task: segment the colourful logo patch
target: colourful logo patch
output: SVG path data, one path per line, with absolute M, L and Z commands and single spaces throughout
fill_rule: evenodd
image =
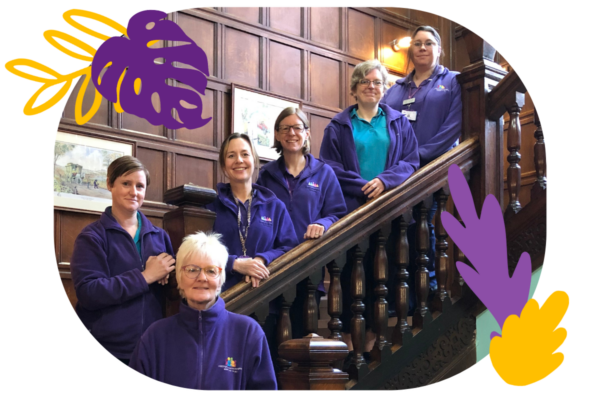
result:
M 268 222 L 272 222 L 272 219 L 268 217 L 264 216 L 261 216 L 261 221 Z
M 236 362 L 232 357 L 228 357 L 225 364 L 228 367 L 236 368 Z
M 315 188 L 319 188 L 319 185 L 317 183 L 313 182 L 309 182 L 308 185 L 309 186 Z
M 438 85 L 437 89 L 440 90 L 444 90 L 445 88 L 445 86 L 440 84 L 441 85 Z

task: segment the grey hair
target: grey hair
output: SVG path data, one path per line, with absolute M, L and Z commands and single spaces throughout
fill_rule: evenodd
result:
M 365 78 L 370 72 L 376 69 L 379 70 L 382 76 L 383 84 L 383 91 L 385 92 L 387 89 L 388 77 L 388 73 L 386 69 L 378 60 L 374 59 L 372 60 L 368 60 L 358 64 L 354 69 L 351 78 L 350 89 L 353 94 L 360 80 Z

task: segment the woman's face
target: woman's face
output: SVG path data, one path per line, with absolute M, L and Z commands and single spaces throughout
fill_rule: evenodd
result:
M 199 310 L 204 310 L 213 305 L 216 299 L 218 291 L 221 286 L 221 276 L 219 272 L 216 277 L 207 276 L 203 268 L 217 268 L 217 262 L 209 257 L 203 257 L 199 255 L 195 255 L 186 260 L 183 267 L 184 269 L 181 274 L 181 281 L 178 287 L 183 291 L 183 295 L 190 307 Z M 194 271 L 195 278 L 186 273 L 185 267 L 196 267 L 189 269 L 202 270 L 198 271 Z
M 293 113 L 282 120 L 279 125 L 279 130 L 276 131 L 276 138 L 281 144 L 284 151 L 284 154 L 302 152 L 305 142 L 310 135 L 310 131 L 304 128 L 304 124 L 300 118 Z M 284 132 L 287 127 L 288 133 Z M 300 128 L 299 131 L 293 128 Z
M 132 213 L 138 211 L 141 207 L 145 198 L 146 184 L 146 176 L 144 172 L 145 171 L 137 170 L 121 176 L 117 178 L 112 186 L 109 185 L 108 189 L 112 195 L 112 208 L 122 212 L 128 212 Z
M 413 56 L 413 64 L 417 67 L 424 67 L 431 68 L 437 64 L 441 52 L 441 48 L 432 33 L 425 31 L 419 31 L 411 41 L 411 48 Z
M 252 176 L 254 171 L 254 157 L 250 146 L 246 140 L 237 138 L 229 142 L 225 155 L 225 173 L 231 182 L 237 182 L 244 183 L 252 180 Z
M 359 82 L 352 93 L 352 95 L 356 97 L 359 108 L 366 106 L 378 105 L 384 93 L 384 85 L 375 86 L 373 83 L 363 84 Z M 377 69 L 373 69 L 362 79 L 366 81 L 384 81 L 381 72 Z

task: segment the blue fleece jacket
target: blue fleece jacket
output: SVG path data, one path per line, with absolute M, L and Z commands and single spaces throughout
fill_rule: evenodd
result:
M 328 125 L 325 130 L 320 152 L 320 159 L 331 166 L 338 179 L 345 199 L 348 212 L 352 212 L 367 200 L 361 189 L 367 182 L 360 175 L 360 170 L 354 141 L 352 133 L 353 129 L 350 116 L 352 110 L 358 106 L 353 105 L 336 115 Z M 399 112 L 383 104 L 379 105 L 385 113 L 388 132 L 390 136 L 390 144 L 386 159 L 385 170 L 377 176 L 382 182 L 387 190 L 400 185 L 419 167 L 419 158 L 416 139 L 412 128 L 407 118 Z M 383 156 L 382 154 L 373 154 L 373 158 Z
M 285 178 L 282 172 L 280 164 L 284 162 L 283 156 L 277 160 L 270 162 L 261 168 L 258 179 L 257 184 L 265 187 L 272 191 L 285 205 L 293 223 L 297 238 L 299 243 L 303 242 L 308 224 L 321 224 L 326 230 L 335 222 L 346 214 L 346 209 L 341 189 L 333 170 L 328 165 L 308 154 L 306 158 L 307 162 L 299 177 L 298 183 L 292 194 L 290 194 Z
M 190 308 L 183 301 L 178 314 L 154 323 L 144 334 L 136 347 L 130 362 L 132 368 L 149 377 L 165 383 L 190 389 L 217 390 L 244 390 L 248 389 L 269 390 L 277 389 L 276 379 L 265 335 L 258 323 L 246 316 L 235 314 L 227 311 L 223 300 L 220 297 L 210 310 L 200 311 Z
M 406 110 L 417 111 L 417 120 L 411 122 L 418 142 L 421 167 L 443 154 L 457 145 L 462 129 L 462 110 L 461 87 L 456 78 L 459 72 L 451 71 L 440 65 L 432 76 L 421 83 L 414 97 L 416 101 L 409 105 L 403 105 L 403 101 L 408 99 L 409 91 L 414 93 L 417 89 L 412 80 L 414 72 L 407 77 L 399 80 L 385 94 L 381 102 L 398 111 Z
M 292 222 L 284 204 L 269 190 L 261 186 L 252 184 L 255 194 L 252 201 L 251 212 L 251 220 L 246 243 L 247 256 L 253 258 L 259 256 L 265 259 L 267 265 L 297 245 L 298 243 Z M 223 243 L 228 248 L 229 256 L 226 268 L 227 277 L 222 289 L 224 291 L 242 280 L 242 275 L 233 270 L 233 263 L 238 257 L 243 256 L 242 246 L 240 241 L 237 221 L 238 209 L 231 195 L 230 184 L 218 183 L 217 188 L 218 199 L 205 207 L 216 213 L 216 219 L 212 230 L 223 235 Z
M 118 358 L 128 359 L 141 335 L 152 323 L 162 318 L 163 287 L 157 283 L 148 285 L 142 275 L 147 258 L 163 253 L 174 254 L 169 237 L 165 231 L 156 227 L 141 213 L 142 227 L 140 232 L 141 248 L 141 257 L 130 234 L 121 227 L 111 214 L 111 207 L 108 207 L 99 220 L 85 227 L 77 237 L 71 261 L 71 273 L 78 300 L 76 312 L 88 330 L 111 354 Z

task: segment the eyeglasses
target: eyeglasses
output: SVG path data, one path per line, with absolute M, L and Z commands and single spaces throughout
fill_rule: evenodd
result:
M 372 83 L 375 88 L 379 88 L 383 85 L 383 81 L 379 80 L 375 80 L 371 81 L 366 79 L 362 79 L 357 83 L 362 86 L 366 86 L 368 87 Z
M 199 277 L 200 271 L 204 271 L 205 276 L 210 279 L 216 279 L 221 274 L 222 268 L 214 266 L 208 266 L 203 268 L 195 265 L 189 265 L 183 267 L 183 271 L 186 277 L 190 279 L 195 280 Z
M 305 129 L 306 128 L 302 125 L 296 125 L 290 126 L 280 125 L 278 131 L 279 131 L 283 133 L 288 133 L 290 130 L 291 129 L 296 133 L 300 133 L 304 131 Z
M 437 43 L 433 41 L 427 41 L 423 43 L 419 41 L 417 41 L 412 43 L 412 46 L 419 49 L 423 46 L 423 44 L 428 48 L 435 46 L 437 46 Z

